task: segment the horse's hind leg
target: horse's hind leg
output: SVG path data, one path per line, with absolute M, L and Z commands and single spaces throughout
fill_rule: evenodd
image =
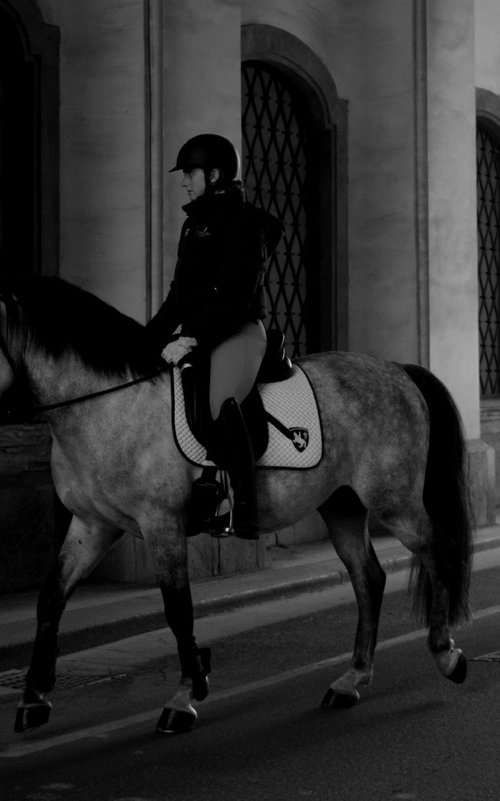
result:
M 79 582 L 90 573 L 92 569 L 121 535 L 122 531 L 99 524 L 87 524 L 74 516 L 54 566 L 49 573 L 40 590 L 37 607 L 37 628 L 30 666 L 25 679 L 25 689 L 18 707 L 14 731 L 19 732 L 34 728 L 48 721 L 50 714 L 51 704 L 43 696 L 54 687 L 56 675 L 55 670 L 58 651 L 58 633 L 60 621 L 67 601 Z
M 466 659 L 461 650 L 457 648 L 450 634 L 450 615 L 458 620 L 462 612 L 454 612 L 453 607 L 465 603 L 461 598 L 463 591 L 460 573 L 447 563 L 447 544 L 443 547 L 444 534 L 434 527 L 424 508 L 419 506 L 412 514 L 410 504 L 399 514 L 393 512 L 378 515 L 380 520 L 412 553 L 415 559 L 412 574 L 415 593 L 415 611 L 420 612 L 429 629 L 428 640 L 428 647 L 435 660 L 437 668 L 442 675 L 457 683 L 461 683 L 466 679 L 467 666 Z
M 360 697 L 357 687 L 370 685 L 373 672 L 373 661 L 376 644 L 379 618 L 385 583 L 385 574 L 378 560 L 368 535 L 368 513 L 356 494 L 348 487 L 342 487 L 334 493 L 328 501 L 319 510 L 326 524 L 335 549 L 348 571 L 358 604 L 358 622 L 352 664 L 348 671 L 331 684 L 323 700 L 323 707 L 345 708 L 356 704 Z

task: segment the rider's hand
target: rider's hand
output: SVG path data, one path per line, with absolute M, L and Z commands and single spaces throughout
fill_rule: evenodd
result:
M 179 361 L 183 358 L 198 344 L 197 340 L 191 337 L 182 337 L 182 336 L 167 345 L 163 350 L 161 354 L 162 358 L 169 364 L 177 365 Z
M 193 337 L 183 336 L 181 335 L 178 339 L 178 341 L 182 344 L 190 351 L 195 347 L 199 344 L 198 343 L 197 339 Z

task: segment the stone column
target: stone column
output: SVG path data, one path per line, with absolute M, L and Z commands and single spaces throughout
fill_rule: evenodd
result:
M 424 124 L 427 133 L 425 146 L 426 166 L 423 177 L 428 189 L 420 194 L 427 206 L 427 258 L 421 260 L 421 342 L 426 346 L 428 367 L 442 379 L 455 398 L 463 418 L 470 451 L 474 502 L 478 523 L 486 524 L 494 521 L 494 473 L 492 449 L 480 440 L 478 332 L 476 194 L 474 0 L 429 0 L 421 5 L 417 1 L 417 39 L 421 37 L 421 80 L 417 82 L 417 101 L 420 87 L 425 86 L 419 125 Z
M 193 0 L 169 0 L 163 7 L 163 77 L 162 81 L 163 97 L 163 153 L 165 186 L 163 198 L 164 242 L 164 294 L 168 290 L 175 264 L 179 232 L 185 216 L 180 207 L 189 200 L 180 185 L 181 177 L 178 173 L 169 174 L 168 170 L 175 164 L 177 152 L 187 139 L 201 133 L 213 133 L 229 137 L 240 150 L 241 130 L 241 83 L 240 72 L 241 50 L 241 4 L 217 2 L 206 4 Z

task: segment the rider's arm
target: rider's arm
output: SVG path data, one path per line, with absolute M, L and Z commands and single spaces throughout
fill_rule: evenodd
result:
M 156 351 L 161 351 L 171 339 L 180 322 L 177 299 L 177 289 L 174 281 L 173 281 L 166 299 L 158 311 L 146 325 L 146 330 L 152 346 Z

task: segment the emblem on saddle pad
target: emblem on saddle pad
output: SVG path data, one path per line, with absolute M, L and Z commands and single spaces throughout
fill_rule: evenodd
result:
M 289 429 L 292 436 L 292 443 L 297 450 L 297 451 L 301 452 L 305 451 L 309 443 L 309 431 L 304 428 L 298 428 L 294 427 Z

